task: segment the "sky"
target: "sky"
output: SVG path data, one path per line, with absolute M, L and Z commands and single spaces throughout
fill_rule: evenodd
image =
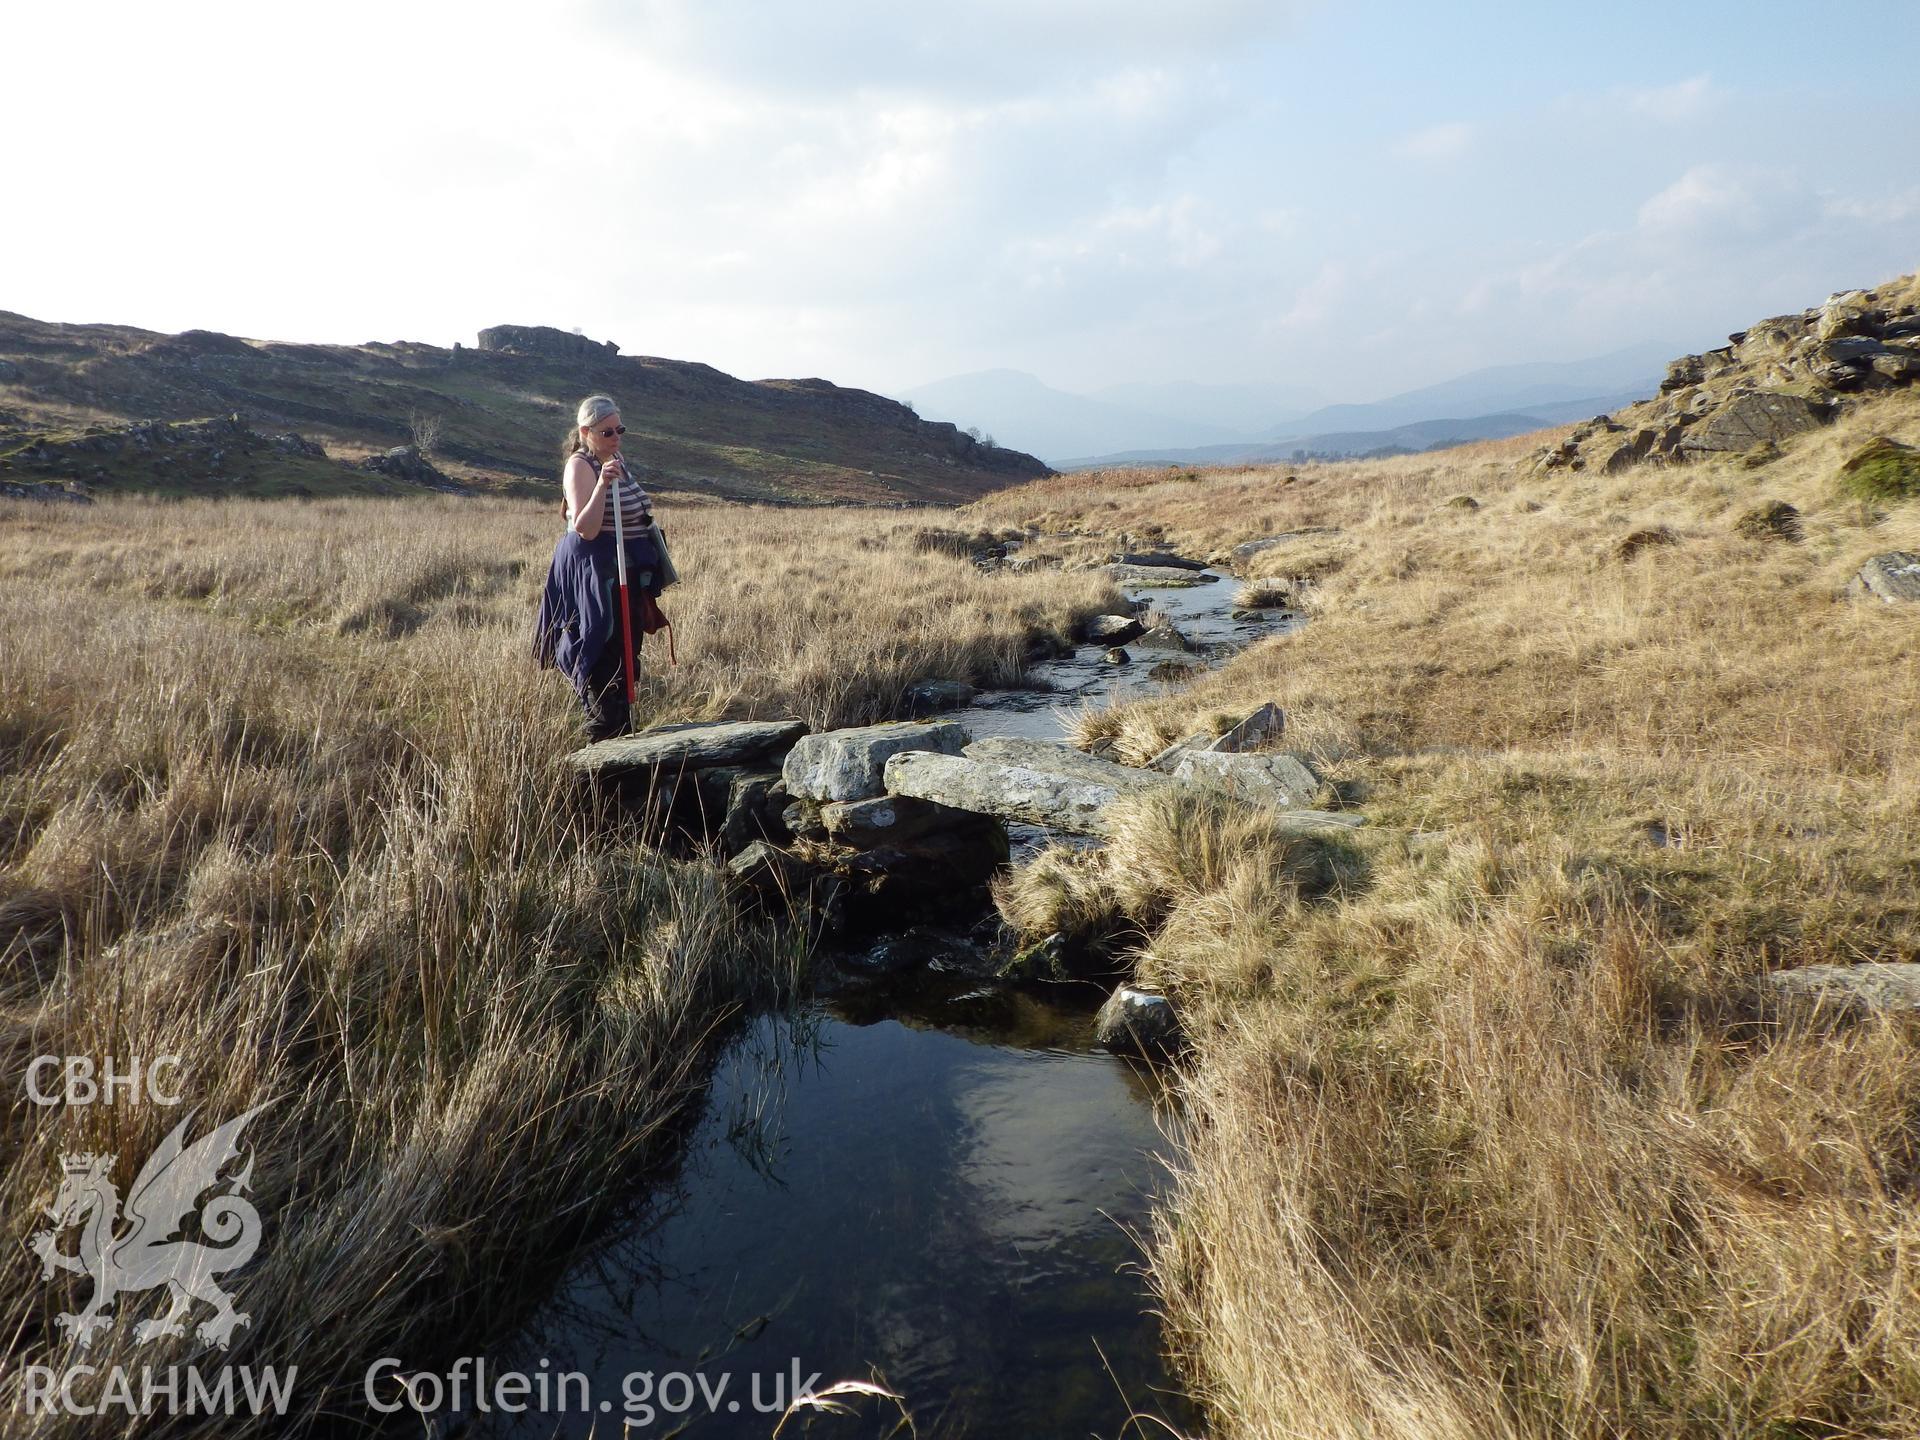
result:
M 548 324 L 750 378 L 816 376 L 889 394 L 974 369 L 1010 367 L 1082 394 L 1122 382 L 1268 383 L 1366 401 L 1488 364 L 1583 358 L 1651 340 L 1702 349 L 1749 322 L 1920 267 L 1920 5 L 1908 0 L 1693 0 L 1681 5 L 1260 0 L 806 0 L 548 0 L 527 4 L 336 0 L 326 5 L 8 1 L 0 10 L 0 117 L 12 197 L 0 229 L 0 307 L 47 320 L 206 329 L 279 340 L 467 342 L 491 323 Z

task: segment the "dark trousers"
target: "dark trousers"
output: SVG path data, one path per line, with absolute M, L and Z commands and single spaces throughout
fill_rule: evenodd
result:
M 592 740 L 598 740 L 628 733 L 631 721 L 626 698 L 622 641 L 617 618 L 614 631 L 588 675 L 588 686 L 583 701 Z M 634 639 L 636 679 L 639 665 L 640 637 L 636 628 Z

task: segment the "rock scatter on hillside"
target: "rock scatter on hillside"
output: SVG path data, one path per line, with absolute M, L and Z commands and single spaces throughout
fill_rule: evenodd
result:
M 1786 440 L 1830 422 L 1862 397 L 1920 382 L 1920 280 L 1910 276 L 1875 289 L 1842 292 L 1803 312 L 1769 318 L 1730 336 L 1726 346 L 1673 361 L 1656 397 L 1577 426 L 1566 440 L 1535 453 L 1538 468 L 1616 472 L 1647 459 L 1677 464 L 1715 454 L 1752 454 L 1761 459 Z

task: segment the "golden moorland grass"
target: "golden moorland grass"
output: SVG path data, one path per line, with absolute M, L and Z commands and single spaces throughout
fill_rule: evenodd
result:
M 1222 1437 L 1920 1434 L 1920 1027 L 1898 1020 L 1847 1027 L 1754 1024 L 1747 989 L 1760 972 L 1795 964 L 1920 958 L 1920 613 L 1842 594 L 1869 554 L 1920 547 L 1920 506 L 1864 507 L 1837 483 L 1840 463 L 1875 434 L 1920 440 L 1920 396 L 1878 399 L 1753 470 L 1736 461 L 1541 478 L 1527 462 L 1541 436 L 1389 461 L 1180 474 L 1160 470 L 1060 476 L 967 507 L 970 523 L 1163 536 L 1190 553 L 1219 555 L 1246 538 L 1321 529 L 1258 554 L 1249 574 L 1299 591 L 1312 619 L 1179 690 L 1080 718 L 1080 739 L 1111 738 L 1132 761 L 1277 699 L 1289 715 L 1283 746 L 1309 754 L 1373 823 L 1337 840 L 1289 835 L 1205 796 L 1177 792 L 1126 802 L 1103 854 L 1044 854 L 998 887 L 1003 909 L 1018 927 L 1134 925 L 1143 973 L 1180 1003 L 1197 1048 L 1185 1081 L 1191 1147 L 1155 1231 L 1151 1255 L 1175 1353 Z M 1765 500 L 1798 506 L 1804 541 L 1748 538 L 1736 522 Z M 1661 525 L 1676 543 L 1622 547 L 1629 534 Z
M 299 1429 L 365 1410 L 353 1387 L 380 1352 L 423 1367 L 497 1333 L 584 1225 L 626 1196 L 670 1145 L 730 1014 L 781 993 L 801 957 L 780 930 L 738 919 L 711 860 L 670 858 L 575 787 L 562 760 L 583 734 L 566 682 L 528 659 L 528 633 L 557 526 L 551 507 L 495 501 L 109 502 L 83 509 L 14 502 L 0 510 L 0 1046 L 16 1078 L 34 1056 L 185 1056 L 185 1100 L 206 1127 L 265 1102 L 246 1137 L 269 1240 L 234 1288 L 253 1318 L 225 1360 L 299 1367 Z M 650 644 L 644 718 L 799 715 L 820 726 L 880 718 L 923 676 L 1010 676 L 1028 642 L 1114 600 L 1104 582 L 1087 574 L 987 580 L 963 559 L 917 552 L 908 512 L 815 512 L 692 506 L 667 519 L 686 582 L 664 598 L 678 625 L 681 666 L 660 673 Z M 41 1109 L 17 1087 L 7 1108 L 0 1190 L 20 1241 L 50 1198 L 62 1152 L 113 1152 L 121 1190 L 181 1112 L 148 1104 Z M 53 1324 L 87 1289 L 75 1276 L 47 1284 L 26 1256 L 0 1282 L 10 1340 L 0 1402 L 12 1410 L 26 1362 L 65 1367 L 81 1356 Z M 87 1363 L 173 1363 L 214 1353 L 194 1338 L 133 1348 L 129 1323 L 94 1341 Z M 107 1434 L 107 1421 L 50 1420 L 45 1433 Z M 167 1428 L 127 1417 L 127 1433 Z
M 1282 588 L 1313 620 L 1178 690 L 1080 722 L 1134 760 L 1273 697 L 1288 709 L 1288 734 L 1374 822 L 1351 837 L 1302 837 L 1201 792 L 1172 792 L 1125 806 L 1103 853 L 1043 856 L 999 888 L 1022 927 L 1124 924 L 1140 937 L 1142 973 L 1176 995 L 1198 1044 L 1186 1081 L 1191 1147 L 1152 1244 L 1172 1344 L 1221 1435 L 1885 1433 L 1918 1429 L 1913 1033 L 1896 1025 L 1758 1030 L 1734 1002 L 1752 974 L 1801 961 L 1912 958 L 1919 942 L 1915 616 L 1838 594 L 1867 553 L 1920 546 L 1920 517 L 1844 498 L 1833 474 L 1872 432 L 1920 439 L 1915 402 L 1886 400 L 1796 443 L 1774 464 L 1532 477 L 1526 439 L 1374 464 L 1059 476 L 968 506 L 958 524 L 1049 531 L 1033 545 L 1081 562 L 1156 533 L 1208 555 L 1262 534 L 1318 531 L 1263 552 L 1245 579 Z M 563 682 L 526 662 L 527 629 L 556 524 L 550 506 L 458 501 L 155 505 L 125 500 L 83 511 L 15 506 L 0 513 L 0 1028 L 13 1067 L 35 1053 L 188 1053 L 190 1099 L 211 1117 L 272 1097 L 257 1124 L 255 1193 L 276 1227 L 241 1296 L 273 1295 L 231 1357 L 357 1380 L 364 1342 L 450 1351 L 505 1319 L 518 1279 L 550 1261 L 582 1202 L 635 1178 L 681 1112 L 716 1024 L 795 962 L 781 934 L 733 919 L 710 863 L 669 859 L 565 785 L 559 758 L 581 733 Z M 688 584 L 668 594 L 683 664 L 663 673 L 650 643 L 642 719 L 799 715 L 817 726 L 879 719 L 925 674 L 1011 679 L 1029 642 L 1119 599 L 1084 571 L 984 576 L 921 534 L 953 516 L 683 505 L 668 523 Z M 14 1216 L 44 1205 L 62 1148 L 145 1154 L 173 1116 L 124 1106 L 60 1120 L 14 1100 L 1 1183 Z M 15 1357 L 64 1357 L 50 1320 L 72 1295 L 22 1266 L 6 1284 Z M 1801 508 L 1803 542 L 1748 538 L 1735 522 L 1769 498 Z M 1627 534 L 1664 524 L 1678 541 L 1619 558 Z

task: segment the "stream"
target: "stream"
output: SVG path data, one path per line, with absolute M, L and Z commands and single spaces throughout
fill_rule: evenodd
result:
M 631 1208 L 608 1240 L 569 1269 L 523 1331 L 487 1358 L 500 1368 L 583 1372 L 599 1414 L 466 1415 L 465 1435 L 513 1438 L 650 1435 L 768 1437 L 797 1382 L 870 1381 L 900 1394 L 919 1435 L 1120 1436 L 1136 1412 L 1191 1434 L 1197 1418 L 1165 1364 L 1138 1240 L 1178 1150 L 1180 1115 L 1154 1068 L 1095 1047 L 1096 991 L 1039 994 L 957 974 L 918 974 L 910 984 L 846 984 L 828 966 L 817 993 L 788 1012 L 752 1017 L 727 1042 L 675 1173 Z M 1033 667 L 1028 687 L 992 692 L 947 715 L 982 735 L 1059 738 L 1068 709 L 1158 687 L 1146 670 L 1169 652 L 1135 649 L 1132 666 L 1105 665 L 1100 645 Z M 1193 587 L 1137 589 L 1187 633 L 1208 663 L 1298 622 L 1274 611 L 1244 622 L 1229 618 L 1236 580 Z M 865 1396 L 852 1417 L 792 1417 L 781 1434 L 887 1435 L 900 1407 Z M 1035 827 L 1009 827 L 1016 852 L 1053 837 Z M 1143 1420 L 1137 1434 L 1167 1433 Z

